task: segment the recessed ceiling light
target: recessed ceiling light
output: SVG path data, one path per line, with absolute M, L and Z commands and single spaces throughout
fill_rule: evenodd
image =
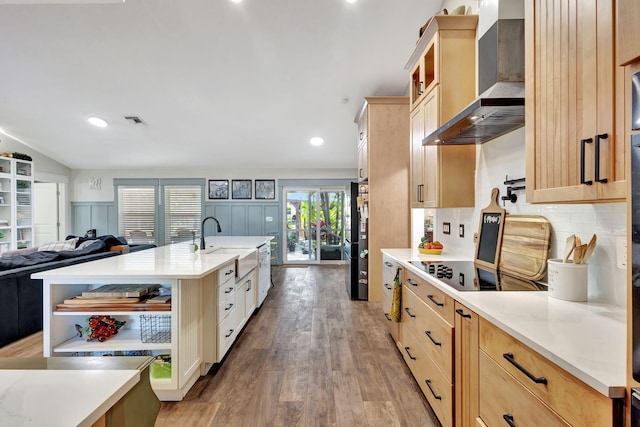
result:
M 347 3 L 354 3 L 358 0 L 346 0 Z
M 104 120 L 97 117 L 89 117 L 88 120 L 91 124 L 97 127 L 103 128 L 107 126 L 107 122 Z
M 243 1 L 241 0 L 230 0 L 234 3 L 240 3 Z
M 318 146 L 323 144 L 324 143 L 324 139 L 320 137 L 313 137 L 310 139 L 310 143 L 315 146 Z

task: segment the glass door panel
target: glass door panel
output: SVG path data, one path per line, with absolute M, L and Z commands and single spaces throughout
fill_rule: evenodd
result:
M 286 204 L 286 262 L 308 262 L 316 260 L 315 250 L 317 246 L 312 240 L 311 223 L 315 218 L 315 209 L 316 193 L 312 191 L 285 190 Z

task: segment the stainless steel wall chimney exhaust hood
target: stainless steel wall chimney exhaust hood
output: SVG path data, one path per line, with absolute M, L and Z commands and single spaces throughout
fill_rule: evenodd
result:
M 524 19 L 500 19 L 478 40 L 478 84 L 480 96 L 459 113 L 438 129 L 423 139 L 422 145 L 446 145 L 481 144 L 523 126 L 525 122 L 524 97 Z

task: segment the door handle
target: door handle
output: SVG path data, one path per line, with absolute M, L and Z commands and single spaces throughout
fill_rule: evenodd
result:
M 595 142 L 595 174 L 594 181 L 604 184 L 608 182 L 607 178 L 600 178 L 600 143 L 601 139 L 608 139 L 608 134 L 606 133 L 596 135 Z
M 587 143 L 590 143 L 594 140 L 591 138 L 590 138 L 580 140 L 581 145 L 580 150 L 580 184 L 592 185 L 594 183 L 591 180 L 587 181 L 585 179 L 585 147 Z

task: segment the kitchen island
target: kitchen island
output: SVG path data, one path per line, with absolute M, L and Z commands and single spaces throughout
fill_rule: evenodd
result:
M 154 425 L 161 404 L 149 386 L 148 368 L 153 359 L 149 357 L 121 357 L 117 358 L 0 358 L 0 425 L 5 427 L 20 426 L 90 426 L 95 425 L 141 427 Z
M 207 248 L 193 253 L 189 251 L 189 243 L 179 243 L 82 264 L 37 273 L 33 277 L 43 280 L 44 291 L 43 344 L 44 356 L 82 356 L 146 354 L 155 356 L 162 355 L 167 362 L 160 366 L 152 366 L 151 384 L 160 400 L 181 400 L 198 378 L 214 364 L 220 362 L 257 305 L 250 303 L 257 298 L 257 287 L 253 286 L 257 256 L 256 248 L 269 242 L 272 236 L 225 237 L 223 243 L 207 237 Z M 148 310 L 143 303 L 110 306 L 80 305 L 76 306 L 64 304 L 75 300 L 84 293 L 96 289 L 104 285 L 143 286 L 158 288 L 163 294 L 171 294 L 167 304 L 151 304 Z M 126 323 L 116 334 L 103 342 L 78 336 L 78 325 L 83 326 L 91 315 L 106 315 Z M 236 262 L 240 257 L 248 262 L 247 277 L 236 277 Z
M 545 291 L 532 292 L 514 291 L 459 291 L 409 262 L 418 261 L 437 263 L 457 260 L 474 261 L 466 258 L 421 254 L 415 249 L 383 249 L 382 254 L 390 265 L 398 265 L 404 270 L 403 285 L 403 311 L 409 307 L 410 315 L 403 315 L 398 344 L 402 352 L 407 348 L 417 358 L 413 330 L 425 328 L 405 328 L 405 324 L 411 324 L 421 302 L 419 297 L 425 296 L 425 309 L 430 313 L 437 312 L 438 316 L 431 316 L 451 330 L 451 359 L 447 368 L 455 382 L 449 386 L 455 391 L 455 405 L 451 396 L 451 407 L 442 409 L 441 413 L 453 420 L 450 409 L 461 405 L 458 400 L 466 401 L 464 384 L 458 384 L 457 379 L 476 374 L 476 389 L 468 394 L 480 396 L 479 413 L 488 425 L 494 423 L 492 410 L 504 412 L 510 403 L 502 403 L 498 392 L 515 378 L 520 382 L 513 382 L 514 391 L 505 392 L 505 401 L 516 402 L 515 393 L 524 388 L 527 396 L 533 393 L 536 397 L 531 405 L 541 404 L 541 413 L 550 408 L 561 416 L 557 421 L 561 418 L 575 425 L 589 425 L 588 421 L 594 422 L 596 416 L 603 415 L 595 425 L 609 425 L 620 411 L 625 394 L 626 372 L 626 312 L 624 307 L 590 302 L 573 302 L 554 299 Z M 418 340 L 436 362 L 442 366 L 439 350 L 435 351 L 423 334 Z M 464 365 L 464 357 L 472 361 L 472 370 Z M 447 341 L 431 334 L 426 335 L 439 342 Z M 430 290 L 427 299 L 420 287 Z M 489 383 L 494 391 L 486 392 Z M 500 374 L 503 382 L 495 380 Z M 524 368 L 531 376 L 524 376 Z M 447 304 L 451 306 L 448 318 Z M 460 341 L 461 337 L 473 339 Z

